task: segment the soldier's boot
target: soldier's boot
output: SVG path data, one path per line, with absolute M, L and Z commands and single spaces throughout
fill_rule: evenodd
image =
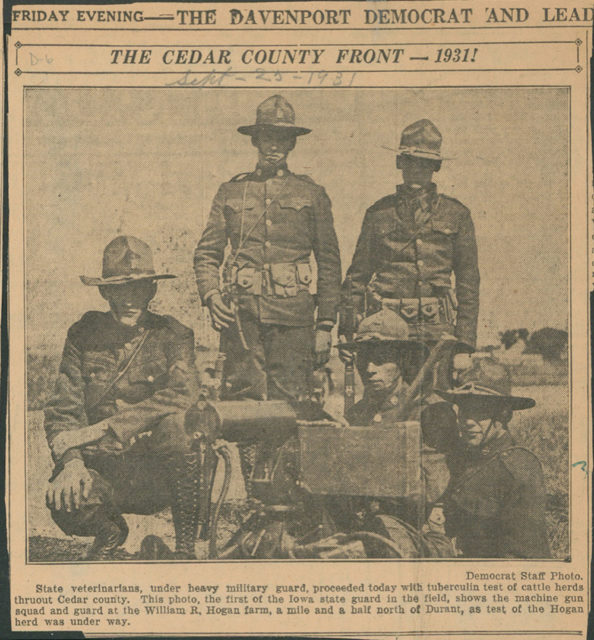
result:
M 93 527 L 95 534 L 95 538 L 91 547 L 86 556 L 86 560 L 98 561 L 105 560 L 125 559 L 131 555 L 120 548 L 127 538 L 129 530 L 125 520 L 120 514 L 114 513 L 109 513 L 102 505 L 95 509 L 90 518 L 88 524 Z
M 175 557 L 179 559 L 195 559 L 195 545 L 199 520 L 200 488 L 200 452 L 194 452 L 179 454 L 174 457 L 171 473 L 173 494 L 171 508 L 176 540 Z

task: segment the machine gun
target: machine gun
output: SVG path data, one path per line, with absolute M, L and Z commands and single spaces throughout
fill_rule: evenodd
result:
M 198 439 L 206 435 L 212 442 L 221 439 L 243 446 L 258 443 L 258 455 L 249 478 L 257 507 L 220 551 L 217 544 L 218 517 L 230 483 L 231 459 L 225 444 L 217 448 L 224 464 L 224 482 L 211 520 L 209 552 L 210 558 L 322 558 L 447 556 L 448 541 L 435 542 L 401 519 L 374 511 L 363 515 L 359 513 L 366 502 L 416 499 L 422 493 L 421 450 L 421 430 L 419 421 L 407 421 L 384 427 L 349 427 L 335 421 L 318 406 L 311 403 L 291 403 L 284 401 L 202 401 L 186 413 L 186 431 Z

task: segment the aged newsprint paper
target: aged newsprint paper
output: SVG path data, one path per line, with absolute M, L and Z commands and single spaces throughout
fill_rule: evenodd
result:
M 420 0 L 363 2 L 157 3 L 14 6 L 7 44 L 9 181 L 9 417 L 7 454 L 11 617 L 13 630 L 110 636 L 295 635 L 367 638 L 585 638 L 590 601 L 591 441 L 588 296 L 592 277 L 592 190 L 589 112 L 593 8 L 589 2 L 511 1 L 503 4 Z

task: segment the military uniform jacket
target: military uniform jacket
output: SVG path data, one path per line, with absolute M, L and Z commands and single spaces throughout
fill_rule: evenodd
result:
M 474 558 L 488 557 L 497 558 L 549 558 L 550 554 L 546 534 L 545 511 L 545 485 L 540 463 L 534 454 L 528 450 L 515 445 L 510 435 L 506 433 L 472 456 L 460 451 L 454 458 L 451 481 L 444 498 L 444 510 L 448 535 L 456 536 L 456 544 L 465 557 Z
M 259 169 L 253 173 L 240 175 L 221 185 L 214 199 L 208 221 L 194 254 L 194 266 L 199 292 L 204 303 L 210 293 L 220 288 L 219 271 L 228 243 L 235 258 L 233 280 L 237 285 L 239 306 L 253 314 L 262 323 L 296 326 L 313 325 L 314 301 L 309 289 L 311 279 L 310 256 L 313 251 L 317 264 L 317 321 L 335 321 L 340 288 L 341 270 L 339 251 L 334 227 L 330 201 L 324 189 L 306 176 L 296 175 L 281 167 L 273 175 L 267 175 Z
M 50 449 L 54 437 L 62 431 L 79 429 L 107 419 L 112 433 L 120 443 L 127 444 L 131 437 L 149 429 L 165 416 L 187 409 L 191 404 L 196 388 L 194 361 L 194 332 L 170 316 L 161 316 L 147 312 L 136 327 L 128 328 L 118 324 L 109 312 L 90 311 L 71 327 L 68 332 L 54 393 L 45 408 L 45 429 Z M 71 449 L 57 462 L 61 465 L 75 457 L 83 457 L 79 449 Z M 138 347 L 138 351 L 125 372 L 111 388 L 112 382 Z
M 398 185 L 397 192 L 380 199 L 367 210 L 351 265 L 347 273 L 352 278 L 354 299 L 361 310 L 367 285 L 373 280 L 373 289 L 382 297 L 399 299 L 445 295 L 452 286 L 451 275 L 455 273 L 455 291 L 457 299 L 457 316 L 455 334 L 458 339 L 471 346 L 475 347 L 479 304 L 479 271 L 474 227 L 469 210 L 455 199 L 437 193 L 435 184 L 431 184 L 427 190 L 414 191 L 406 185 Z

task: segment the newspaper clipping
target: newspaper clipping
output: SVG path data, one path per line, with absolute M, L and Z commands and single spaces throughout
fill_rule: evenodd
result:
M 594 10 L 590 4 L 529 0 L 504 3 L 384 0 L 375 2 L 230 2 L 27 5 L 13 7 L 7 47 L 9 174 L 9 421 L 7 454 L 11 619 L 14 631 L 81 632 L 86 635 L 287 635 L 411 638 L 516 637 L 585 638 L 590 603 L 591 441 L 588 296 L 593 273 L 589 85 Z

